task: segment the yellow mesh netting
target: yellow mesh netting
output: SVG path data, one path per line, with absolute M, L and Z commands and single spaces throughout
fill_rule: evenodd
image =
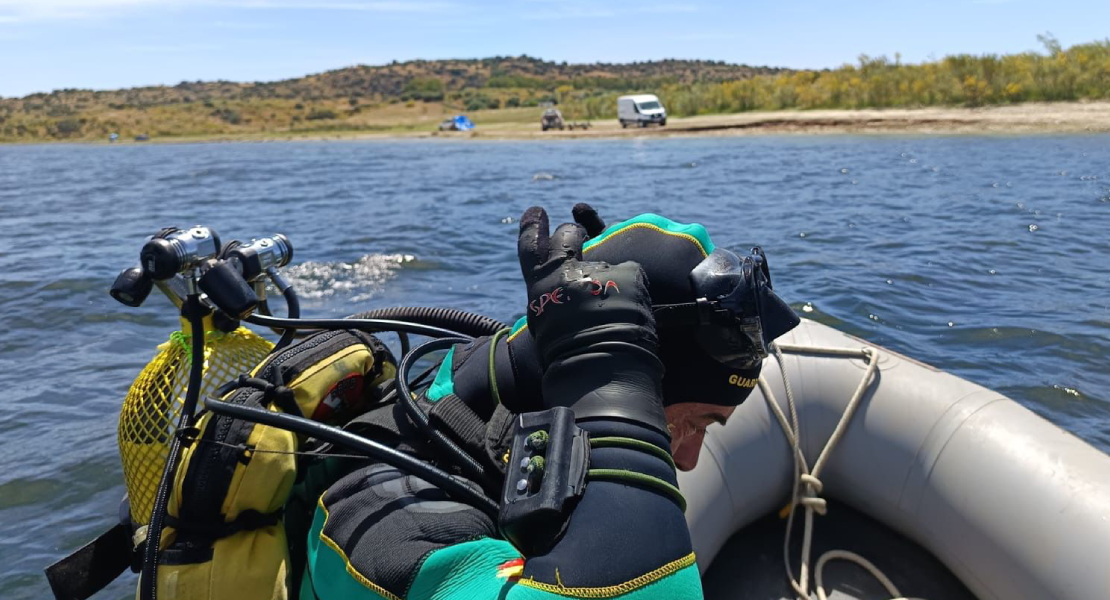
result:
M 191 335 L 179 331 L 171 334 L 170 339 L 158 347 L 158 352 L 132 384 L 124 401 L 119 420 L 118 442 L 132 519 L 141 524 L 147 524 L 154 504 L 154 498 L 167 458 L 169 441 L 175 432 L 187 390 L 191 357 Z M 220 385 L 251 371 L 272 350 L 272 343 L 243 326 L 233 332 L 207 331 L 205 335 L 205 358 L 201 394 L 202 399 Z M 206 331 L 212 325 L 206 318 Z

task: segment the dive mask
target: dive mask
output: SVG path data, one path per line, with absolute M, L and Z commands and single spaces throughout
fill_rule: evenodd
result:
M 737 369 L 749 368 L 760 363 L 767 356 L 770 343 L 799 324 L 801 319 L 773 292 L 766 255 L 757 247 L 744 257 L 720 247 L 712 252 L 691 271 L 689 280 L 696 301 L 687 303 L 653 305 L 653 311 L 660 328 L 694 327 L 694 337 L 705 352 L 716 361 Z

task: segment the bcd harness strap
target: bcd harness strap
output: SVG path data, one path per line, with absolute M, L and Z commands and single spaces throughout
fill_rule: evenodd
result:
M 278 524 L 284 512 L 280 509 L 271 513 L 264 513 L 250 509 L 242 512 L 233 520 L 229 522 L 202 522 L 192 521 L 186 522 L 169 515 L 165 517 L 166 525 L 182 533 L 193 535 L 209 539 L 213 541 L 231 536 L 242 531 L 249 531 Z

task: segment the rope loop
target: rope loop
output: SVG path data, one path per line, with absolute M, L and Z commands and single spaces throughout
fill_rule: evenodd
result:
M 820 496 L 824 486 L 819 477 L 833 450 L 847 430 L 850 421 L 878 371 L 879 353 L 876 348 L 865 346 L 858 349 L 786 345 L 777 343 L 772 346 L 782 377 L 790 418 L 788 420 L 763 377 L 759 378 L 758 384 L 771 411 L 780 425 L 792 452 L 794 473 L 793 490 L 787 520 L 783 549 L 784 562 L 788 579 L 799 600 L 810 600 L 810 556 L 813 528 L 813 514 L 823 515 L 827 514 L 827 501 Z M 864 358 L 868 364 L 865 372 L 835 428 L 811 468 L 801 448 L 801 435 L 797 409 L 785 364 L 784 351 L 789 352 L 851 358 Z M 827 600 L 821 576 L 826 561 L 837 559 L 854 562 L 872 574 L 892 596 L 902 598 L 901 594 L 878 568 L 858 555 L 843 550 L 830 550 L 820 557 L 813 572 L 818 600 Z M 803 536 L 798 579 L 794 578 L 790 557 L 790 543 L 796 505 L 805 508 Z

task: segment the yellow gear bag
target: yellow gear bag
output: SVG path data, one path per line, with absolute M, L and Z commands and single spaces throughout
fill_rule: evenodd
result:
M 289 597 L 289 559 L 282 512 L 296 476 L 297 462 L 294 454 L 304 441 L 292 432 L 205 412 L 198 421 L 196 439 L 184 450 L 169 502 L 158 572 L 158 596 L 161 600 L 188 599 L 284 600 Z M 388 349 L 372 335 L 352 330 L 323 331 L 264 359 L 249 375 L 272 385 L 264 390 L 248 386 L 239 387 L 224 395 L 222 401 L 277 410 L 330 423 L 344 422 L 361 413 L 380 399 L 380 384 L 395 377 L 396 369 Z

